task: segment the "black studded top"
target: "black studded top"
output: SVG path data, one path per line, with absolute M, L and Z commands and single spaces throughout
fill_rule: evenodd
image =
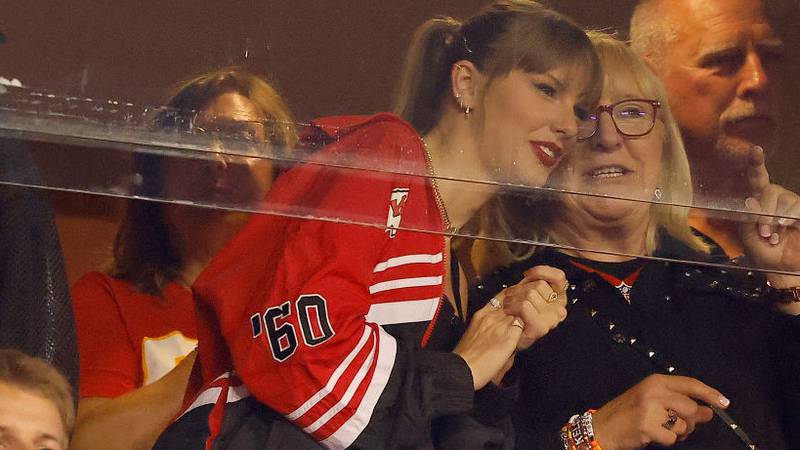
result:
M 545 264 L 564 269 L 571 285 L 568 295 L 568 317 L 561 325 L 517 357 L 516 367 L 520 376 L 520 398 L 513 413 L 518 448 L 560 449 L 559 429 L 573 414 L 599 408 L 649 375 L 659 373 L 696 377 L 731 398 L 728 421 L 735 423 L 733 427 L 719 417 L 700 427 L 685 441 L 676 445 L 676 449 L 746 449 L 745 439 L 751 439 L 759 449 L 800 448 L 800 319 L 775 313 L 770 306 L 764 277 L 756 273 L 677 263 L 637 260 L 616 264 L 577 261 L 620 278 L 642 266 L 641 272 L 629 292 L 630 302 L 626 301 L 621 292 L 597 273 L 584 270 L 573 264 L 573 258 L 552 249 L 545 249 L 526 261 L 500 270 L 475 284 L 470 293 L 471 309 L 479 307 L 505 286 L 517 284 L 525 270 L 535 265 Z M 668 241 L 660 256 L 700 260 L 701 256 L 677 242 Z M 708 259 L 723 257 L 719 251 Z

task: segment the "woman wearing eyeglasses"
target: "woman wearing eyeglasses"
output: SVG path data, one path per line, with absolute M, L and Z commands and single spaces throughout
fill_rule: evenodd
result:
M 798 321 L 751 300 L 765 298 L 762 276 L 734 274 L 706 267 L 647 260 L 625 255 L 652 255 L 694 261 L 725 261 L 718 247 L 694 234 L 687 223 L 687 210 L 643 201 L 618 200 L 612 196 L 687 204 L 692 199 L 688 163 L 663 90 L 656 77 L 623 43 L 600 33 L 592 36 L 606 76 L 600 107 L 579 128 L 579 145 L 550 177 L 552 187 L 599 195 L 553 195 L 546 199 L 509 199 L 495 205 L 492 217 L 503 217 L 514 230 L 532 230 L 529 238 L 573 249 L 517 248 L 509 245 L 475 249 L 478 254 L 504 256 L 504 264 L 515 261 L 482 281 L 471 291 L 485 302 L 515 294 L 517 283 L 530 267 L 545 264 L 564 270 L 570 282 L 567 320 L 532 347 L 516 356 L 521 377 L 521 397 L 513 412 L 518 448 L 619 450 L 671 446 L 684 449 L 744 449 L 751 443 L 770 449 L 798 448 L 796 418 L 800 400 L 797 378 Z M 756 236 L 754 246 L 770 246 L 769 242 Z M 734 427 L 719 418 L 727 412 Z

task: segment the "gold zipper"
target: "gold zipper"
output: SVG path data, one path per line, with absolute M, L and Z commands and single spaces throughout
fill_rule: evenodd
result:
M 427 144 L 425 140 L 420 137 L 423 147 L 426 159 L 426 166 L 428 174 L 430 178 L 435 200 L 442 220 L 445 227 L 445 233 L 452 233 L 452 228 L 450 220 L 439 190 L 432 162 L 432 157 Z

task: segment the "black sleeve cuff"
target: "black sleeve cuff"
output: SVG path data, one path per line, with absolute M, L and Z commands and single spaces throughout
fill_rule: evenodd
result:
M 508 416 L 519 397 L 519 380 L 518 371 L 514 365 L 507 373 L 502 381 L 502 385 L 489 384 L 475 393 L 475 414 L 476 419 L 485 424 L 492 425 L 498 425 Z
M 459 355 L 452 353 L 429 351 L 421 351 L 419 357 L 420 370 L 431 380 L 432 390 L 430 400 L 432 418 L 436 418 L 441 416 L 468 413 L 472 411 L 475 394 L 474 389 L 474 383 L 471 372 L 467 364 Z

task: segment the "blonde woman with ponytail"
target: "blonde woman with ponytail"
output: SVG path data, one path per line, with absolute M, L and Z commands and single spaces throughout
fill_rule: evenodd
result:
M 511 294 L 496 299 L 465 322 L 466 284 L 464 273 L 450 249 L 449 233 L 465 224 L 505 184 L 542 186 L 556 163 L 575 143 L 578 116 L 591 107 L 599 92 L 599 64 L 588 39 L 581 29 L 560 15 L 532 1 L 496 1 L 462 24 L 452 19 L 432 19 L 419 27 L 407 58 L 396 111 L 405 119 L 386 113 L 368 117 L 340 117 L 315 120 L 305 134 L 322 146 L 313 161 L 280 176 L 266 201 L 288 205 L 314 217 L 334 210 L 336 218 L 366 218 L 380 227 L 264 215 L 252 220 L 203 272 L 193 286 L 199 304 L 201 328 L 209 327 L 224 340 L 201 342 L 199 358 L 212 405 L 205 406 L 215 418 L 221 408 L 234 416 L 244 408 L 217 402 L 220 386 L 235 390 L 242 381 L 252 396 L 238 402 L 255 401 L 266 407 L 247 410 L 261 414 L 262 438 L 285 448 L 318 443 L 328 448 L 385 448 L 478 447 L 503 445 L 503 431 L 480 428 L 479 421 L 492 425 L 503 418 L 507 400 L 503 380 L 517 349 L 526 348 L 565 318 L 564 273 L 540 266 Z M 342 170 L 344 163 L 374 170 Z M 255 436 L 252 448 L 265 448 L 264 441 Z M 209 443 L 221 437 L 211 428 Z M 466 183 L 446 180 L 475 180 L 483 183 Z M 279 414 L 264 416 L 266 408 Z

